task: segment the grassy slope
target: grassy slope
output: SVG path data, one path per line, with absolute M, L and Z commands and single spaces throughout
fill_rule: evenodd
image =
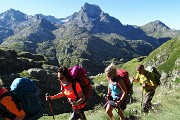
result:
M 166 88 L 160 88 L 158 89 L 162 89 L 157 92 L 153 100 L 153 102 L 158 101 L 156 100 L 161 100 L 162 106 L 160 106 L 156 107 L 154 112 L 152 112 L 147 115 L 146 115 L 139 116 L 139 114 L 135 115 L 138 117 L 142 117 L 139 119 L 146 120 L 179 120 L 180 118 L 179 114 L 180 112 L 179 106 L 180 102 L 180 95 L 178 92 L 180 89 L 180 88 L 177 88 L 173 90 L 170 90 Z M 85 113 L 87 117 L 88 120 L 108 120 L 107 114 L 106 113 L 104 109 L 101 108 L 103 107 L 98 106 L 95 110 L 91 111 L 86 111 Z M 138 110 L 139 113 L 140 109 L 140 101 L 139 101 L 127 106 L 129 107 L 125 110 L 126 117 L 127 116 L 132 114 L 134 114 L 128 111 L 134 109 Z M 71 114 L 69 113 L 64 113 L 66 114 L 55 115 L 55 119 L 66 120 L 70 117 Z M 41 120 L 51 120 L 54 118 L 51 116 L 45 116 L 40 119 Z M 113 111 L 115 118 L 115 120 L 118 120 L 117 112 Z M 137 97 L 139 97 L 138 95 Z
M 175 67 L 175 62 L 179 57 L 180 59 L 180 46 L 179 48 L 180 44 L 180 37 L 179 39 L 177 38 L 170 40 L 164 44 L 160 47 L 155 50 L 145 59 L 144 59 L 143 63 L 145 63 L 145 64 L 149 62 L 147 61 L 156 61 L 161 58 L 158 57 L 162 57 L 165 55 L 163 55 L 164 53 L 167 57 L 168 56 L 167 60 L 157 68 L 160 70 L 162 70 L 167 73 L 170 71 L 174 70 L 172 69 L 177 69 L 180 68 L 180 66 L 178 67 L 179 68 Z M 160 56 L 157 55 L 159 54 Z

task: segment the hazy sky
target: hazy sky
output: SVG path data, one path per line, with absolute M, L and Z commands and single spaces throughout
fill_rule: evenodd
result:
M 136 25 L 140 26 L 152 21 L 159 20 L 163 22 L 165 24 L 172 29 L 179 29 L 180 31 L 180 0 L 0 0 L 0 13 L 4 12 L 9 9 L 12 8 L 16 10 L 19 10 L 24 13 L 30 15 L 38 14 L 39 13 L 46 15 L 51 15 L 56 17 L 57 18 L 63 18 L 73 14 L 74 12 L 78 12 L 80 9 L 86 2 L 90 4 L 95 4 L 99 6 L 102 10 L 103 11 L 116 18 L 123 24 Z

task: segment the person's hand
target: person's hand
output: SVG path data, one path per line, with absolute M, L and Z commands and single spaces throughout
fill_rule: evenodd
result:
M 108 94 L 106 96 L 107 101 L 108 100 L 112 100 L 112 96 Z
M 72 101 L 74 102 L 71 102 L 72 106 L 78 106 L 77 102 L 76 101 Z
M 45 95 L 46 101 L 48 101 L 50 99 L 51 100 L 50 96 L 47 92 Z
M 69 103 L 73 106 L 77 106 L 77 102 L 72 100 L 71 98 L 68 98 Z
M 146 83 L 144 81 L 142 84 L 142 87 L 146 87 Z
M 116 103 L 117 106 L 120 106 L 122 102 L 122 100 L 118 100 Z
M 112 96 L 109 94 L 105 95 L 104 96 L 107 101 L 108 100 L 112 100 Z
M 132 84 L 135 79 L 134 77 L 133 77 L 132 78 L 131 76 L 130 81 Z

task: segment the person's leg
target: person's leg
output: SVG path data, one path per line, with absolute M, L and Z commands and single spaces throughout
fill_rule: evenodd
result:
M 83 109 L 79 110 L 80 118 L 82 120 L 87 120 L 85 114 L 84 115 L 85 108 L 81 108 Z
M 71 120 L 78 120 L 80 117 L 77 111 L 75 110 L 73 110 L 73 112 L 70 118 L 68 119 Z
M 122 109 L 118 109 L 118 114 L 120 118 L 120 120 L 125 120 L 124 113 L 123 115 L 123 110 Z
M 146 113 L 150 111 L 149 110 L 151 102 L 151 101 L 154 95 L 154 91 L 153 93 L 147 93 L 145 96 L 143 103 L 143 109 L 142 107 L 143 111 L 144 112 Z
M 154 92 L 149 94 L 149 99 L 147 101 L 148 105 L 148 109 L 150 109 L 152 107 L 152 103 L 151 102 L 153 97 L 155 93 Z
M 112 114 L 113 107 L 111 105 L 107 104 L 106 111 L 110 119 L 111 120 L 113 120 L 113 112 Z
M 126 99 L 121 103 L 120 108 L 124 111 L 126 109 L 127 103 Z

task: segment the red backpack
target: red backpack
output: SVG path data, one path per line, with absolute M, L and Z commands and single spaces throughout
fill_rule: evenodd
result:
M 78 66 L 74 66 L 74 67 L 68 69 L 71 76 L 73 80 L 73 86 L 72 86 L 74 91 L 75 91 L 76 96 L 77 94 L 77 92 L 75 87 L 75 83 L 78 82 L 80 85 L 84 95 L 85 95 L 86 100 L 89 98 L 92 91 L 92 87 L 89 80 L 86 76 L 86 72 L 83 68 Z
M 127 90 L 127 94 L 132 94 L 132 85 L 129 79 L 129 75 L 128 71 L 121 69 L 119 69 L 118 68 L 117 73 L 120 77 L 122 77 L 123 80 Z
M 122 70 L 118 69 L 117 72 L 117 73 L 123 80 L 127 90 L 127 94 L 130 94 L 131 96 L 132 92 L 132 85 L 129 79 L 129 74 L 126 70 L 120 69 Z M 107 78 L 108 80 L 111 78 Z M 118 85 L 118 84 L 117 83 L 117 85 Z

